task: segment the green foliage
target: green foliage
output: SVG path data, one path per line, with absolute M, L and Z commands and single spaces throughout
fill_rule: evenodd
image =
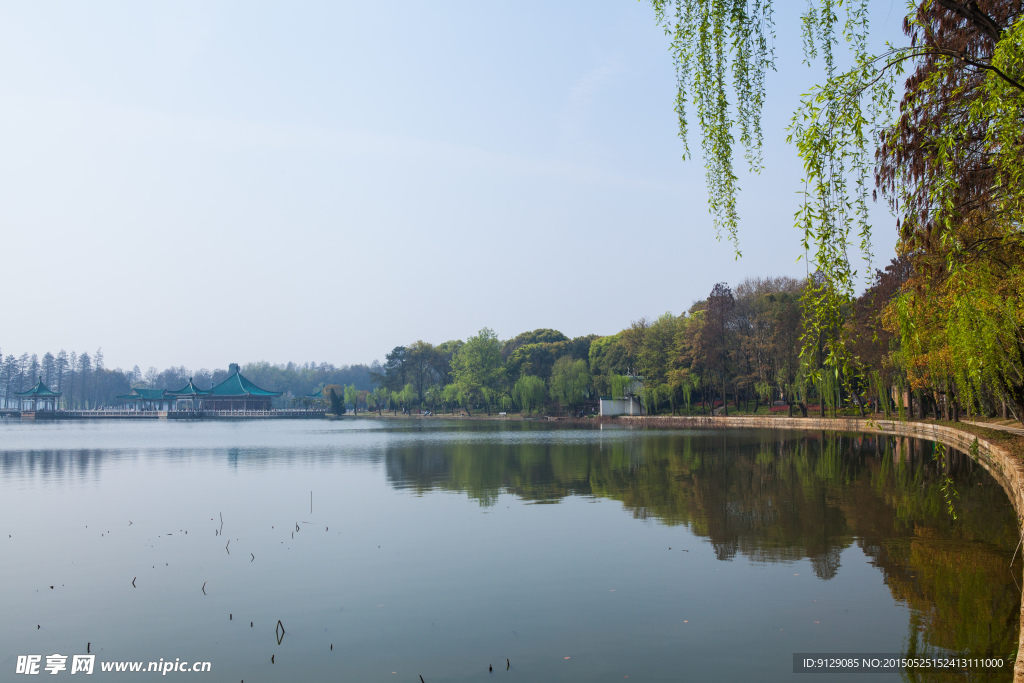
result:
M 544 380 L 539 377 L 530 375 L 524 375 L 517 380 L 512 391 L 512 398 L 523 414 L 532 414 L 539 411 L 543 408 L 547 398 L 547 390 Z
M 590 374 L 584 360 L 574 360 L 567 356 L 561 358 L 555 363 L 549 385 L 550 396 L 561 405 L 574 409 L 582 404 L 587 395 L 590 382 Z
M 600 394 L 614 393 L 608 383 L 610 378 L 615 375 L 623 375 L 628 373 L 632 361 L 621 332 L 617 334 L 595 338 L 590 345 L 588 354 L 589 368 L 594 376 L 595 389 Z
M 756 0 L 746 3 L 712 0 L 706 3 L 695 0 L 651 0 L 657 19 L 671 39 L 671 49 L 676 66 L 678 88 L 676 102 L 680 136 L 684 142 L 684 158 L 689 158 L 687 108 L 691 99 L 696 110 L 701 133 L 701 144 L 706 166 L 709 208 L 714 217 L 716 233 L 726 230 L 739 255 L 737 197 L 739 187 L 733 165 L 734 127 L 738 132 L 750 170 L 759 171 L 762 165 L 761 150 L 763 136 L 760 123 L 765 93 L 764 84 L 765 71 L 773 68 L 773 8 L 770 0 Z M 729 104 L 729 87 L 731 83 L 737 105 L 733 111 Z
M 418 405 L 418 394 L 413 384 L 409 383 L 403 387 L 402 391 L 395 393 L 395 398 L 399 403 L 403 412 L 408 414 L 412 412 L 413 408 Z
M 358 407 L 359 393 L 355 385 L 349 385 L 344 388 L 345 402 L 353 406 L 353 414 L 358 414 Z
M 493 390 L 499 388 L 504 381 L 505 375 L 501 355 L 501 346 L 494 332 L 488 328 L 483 328 L 477 335 L 469 338 L 453 357 L 452 364 L 456 389 L 459 398 L 468 408 L 472 404 L 483 399 L 483 389 Z
M 611 398 L 620 398 L 633 395 L 633 388 L 637 381 L 635 378 L 625 375 L 614 375 L 608 378 Z
M 523 346 L 535 344 L 546 344 L 569 341 L 568 337 L 562 333 L 556 330 L 546 328 L 542 328 L 531 331 L 521 333 L 514 338 L 503 343 L 501 347 L 501 351 L 504 358 L 507 358 L 518 349 Z
M 866 12 L 866 3 L 855 3 L 848 12 L 847 31 L 855 48 L 855 67 L 842 74 L 830 77 L 824 85 L 813 89 L 805 98 L 791 122 L 788 140 L 795 143 L 804 166 L 803 201 L 796 214 L 796 225 L 803 232 L 802 244 L 816 275 L 809 280 L 803 299 L 805 327 L 801 356 L 815 376 L 821 368 L 840 378 L 849 378 L 856 372 L 844 323 L 844 310 L 852 299 L 855 275 L 848 256 L 854 245 L 851 237 L 856 232 L 860 252 L 870 261 L 871 249 L 871 228 L 867 208 L 874 144 L 891 115 L 896 77 L 900 72 L 899 62 L 879 64 L 878 58 L 867 54 L 862 33 L 857 33 L 854 18 Z
M 346 410 L 343 400 L 337 393 L 334 388 L 331 388 L 329 394 L 331 413 L 339 416 L 344 414 Z
M 447 384 L 443 389 L 442 394 L 444 402 L 449 406 L 453 408 L 456 406 L 462 405 L 466 402 L 466 398 L 461 394 L 459 388 L 455 383 Z
M 514 350 L 508 358 L 506 366 L 509 377 L 518 377 L 522 375 L 535 375 L 544 378 L 550 377 L 552 369 L 560 351 L 564 352 L 561 347 L 563 343 L 531 343 L 520 346 Z

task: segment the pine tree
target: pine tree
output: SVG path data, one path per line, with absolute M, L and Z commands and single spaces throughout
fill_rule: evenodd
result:
M 331 407 L 331 412 L 335 415 L 343 415 L 346 410 L 344 403 L 333 388 L 330 391 L 329 396 Z
M 46 352 L 42 358 L 41 367 L 45 383 L 48 387 L 52 387 L 52 382 L 55 376 L 56 362 L 55 358 L 52 353 Z

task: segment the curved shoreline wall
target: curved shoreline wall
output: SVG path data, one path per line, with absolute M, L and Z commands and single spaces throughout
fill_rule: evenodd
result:
M 1005 490 L 1016 512 L 1019 534 L 1024 533 L 1024 462 L 1001 447 L 973 434 L 943 425 L 889 420 L 875 420 L 855 418 L 723 417 L 698 416 L 676 417 L 636 417 L 621 416 L 601 422 L 648 428 L 693 428 L 704 429 L 741 428 L 857 432 L 921 438 L 941 443 L 969 454 L 977 442 L 976 459 Z M 1024 603 L 1022 603 L 1020 638 L 1013 679 L 1017 683 L 1024 683 Z

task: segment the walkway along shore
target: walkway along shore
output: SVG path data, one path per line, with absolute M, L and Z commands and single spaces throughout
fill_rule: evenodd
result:
M 727 417 L 694 416 L 680 417 L 636 417 L 620 416 L 603 422 L 641 428 L 674 429 L 721 429 L 726 428 L 807 430 L 873 433 L 925 439 L 945 444 L 970 455 L 991 474 L 1007 493 L 1015 509 L 1018 520 L 1018 532 L 1024 539 L 1024 463 L 1019 457 L 1003 447 L 973 433 L 944 425 L 919 422 L 849 418 Z M 1024 605 L 1022 605 L 1019 647 L 1014 669 L 1014 683 L 1024 683 Z M 998 429 L 981 423 L 975 423 L 979 427 Z

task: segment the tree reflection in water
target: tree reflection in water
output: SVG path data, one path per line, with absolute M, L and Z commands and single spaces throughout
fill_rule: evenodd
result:
M 1021 575 L 1020 552 L 1009 567 L 1018 541 L 1015 513 L 1005 493 L 984 469 L 965 454 L 950 450 L 944 467 L 934 456 L 934 443 L 915 439 L 851 434 L 760 431 L 741 432 L 605 432 L 598 438 L 528 439 L 393 445 L 384 454 L 391 485 L 421 491 L 436 489 L 463 492 L 485 506 L 493 505 L 499 494 L 510 493 L 535 503 L 555 503 L 568 496 L 591 496 L 619 501 L 635 518 L 685 526 L 711 543 L 719 560 L 728 561 L 739 554 L 756 562 L 788 562 L 808 558 L 819 580 L 833 579 L 841 570 L 841 552 L 856 543 L 880 570 L 894 598 L 910 607 L 913 617 L 904 650 L 917 654 L 938 650 L 1007 656 L 1017 651 L 1021 594 L 1013 578 Z M 956 490 L 957 520 L 950 516 L 942 489 L 944 473 L 950 477 Z M 942 680 L 946 674 L 932 671 L 927 680 Z M 530 426 L 516 428 L 529 436 Z M 962 681 L 962 672 L 948 674 Z

